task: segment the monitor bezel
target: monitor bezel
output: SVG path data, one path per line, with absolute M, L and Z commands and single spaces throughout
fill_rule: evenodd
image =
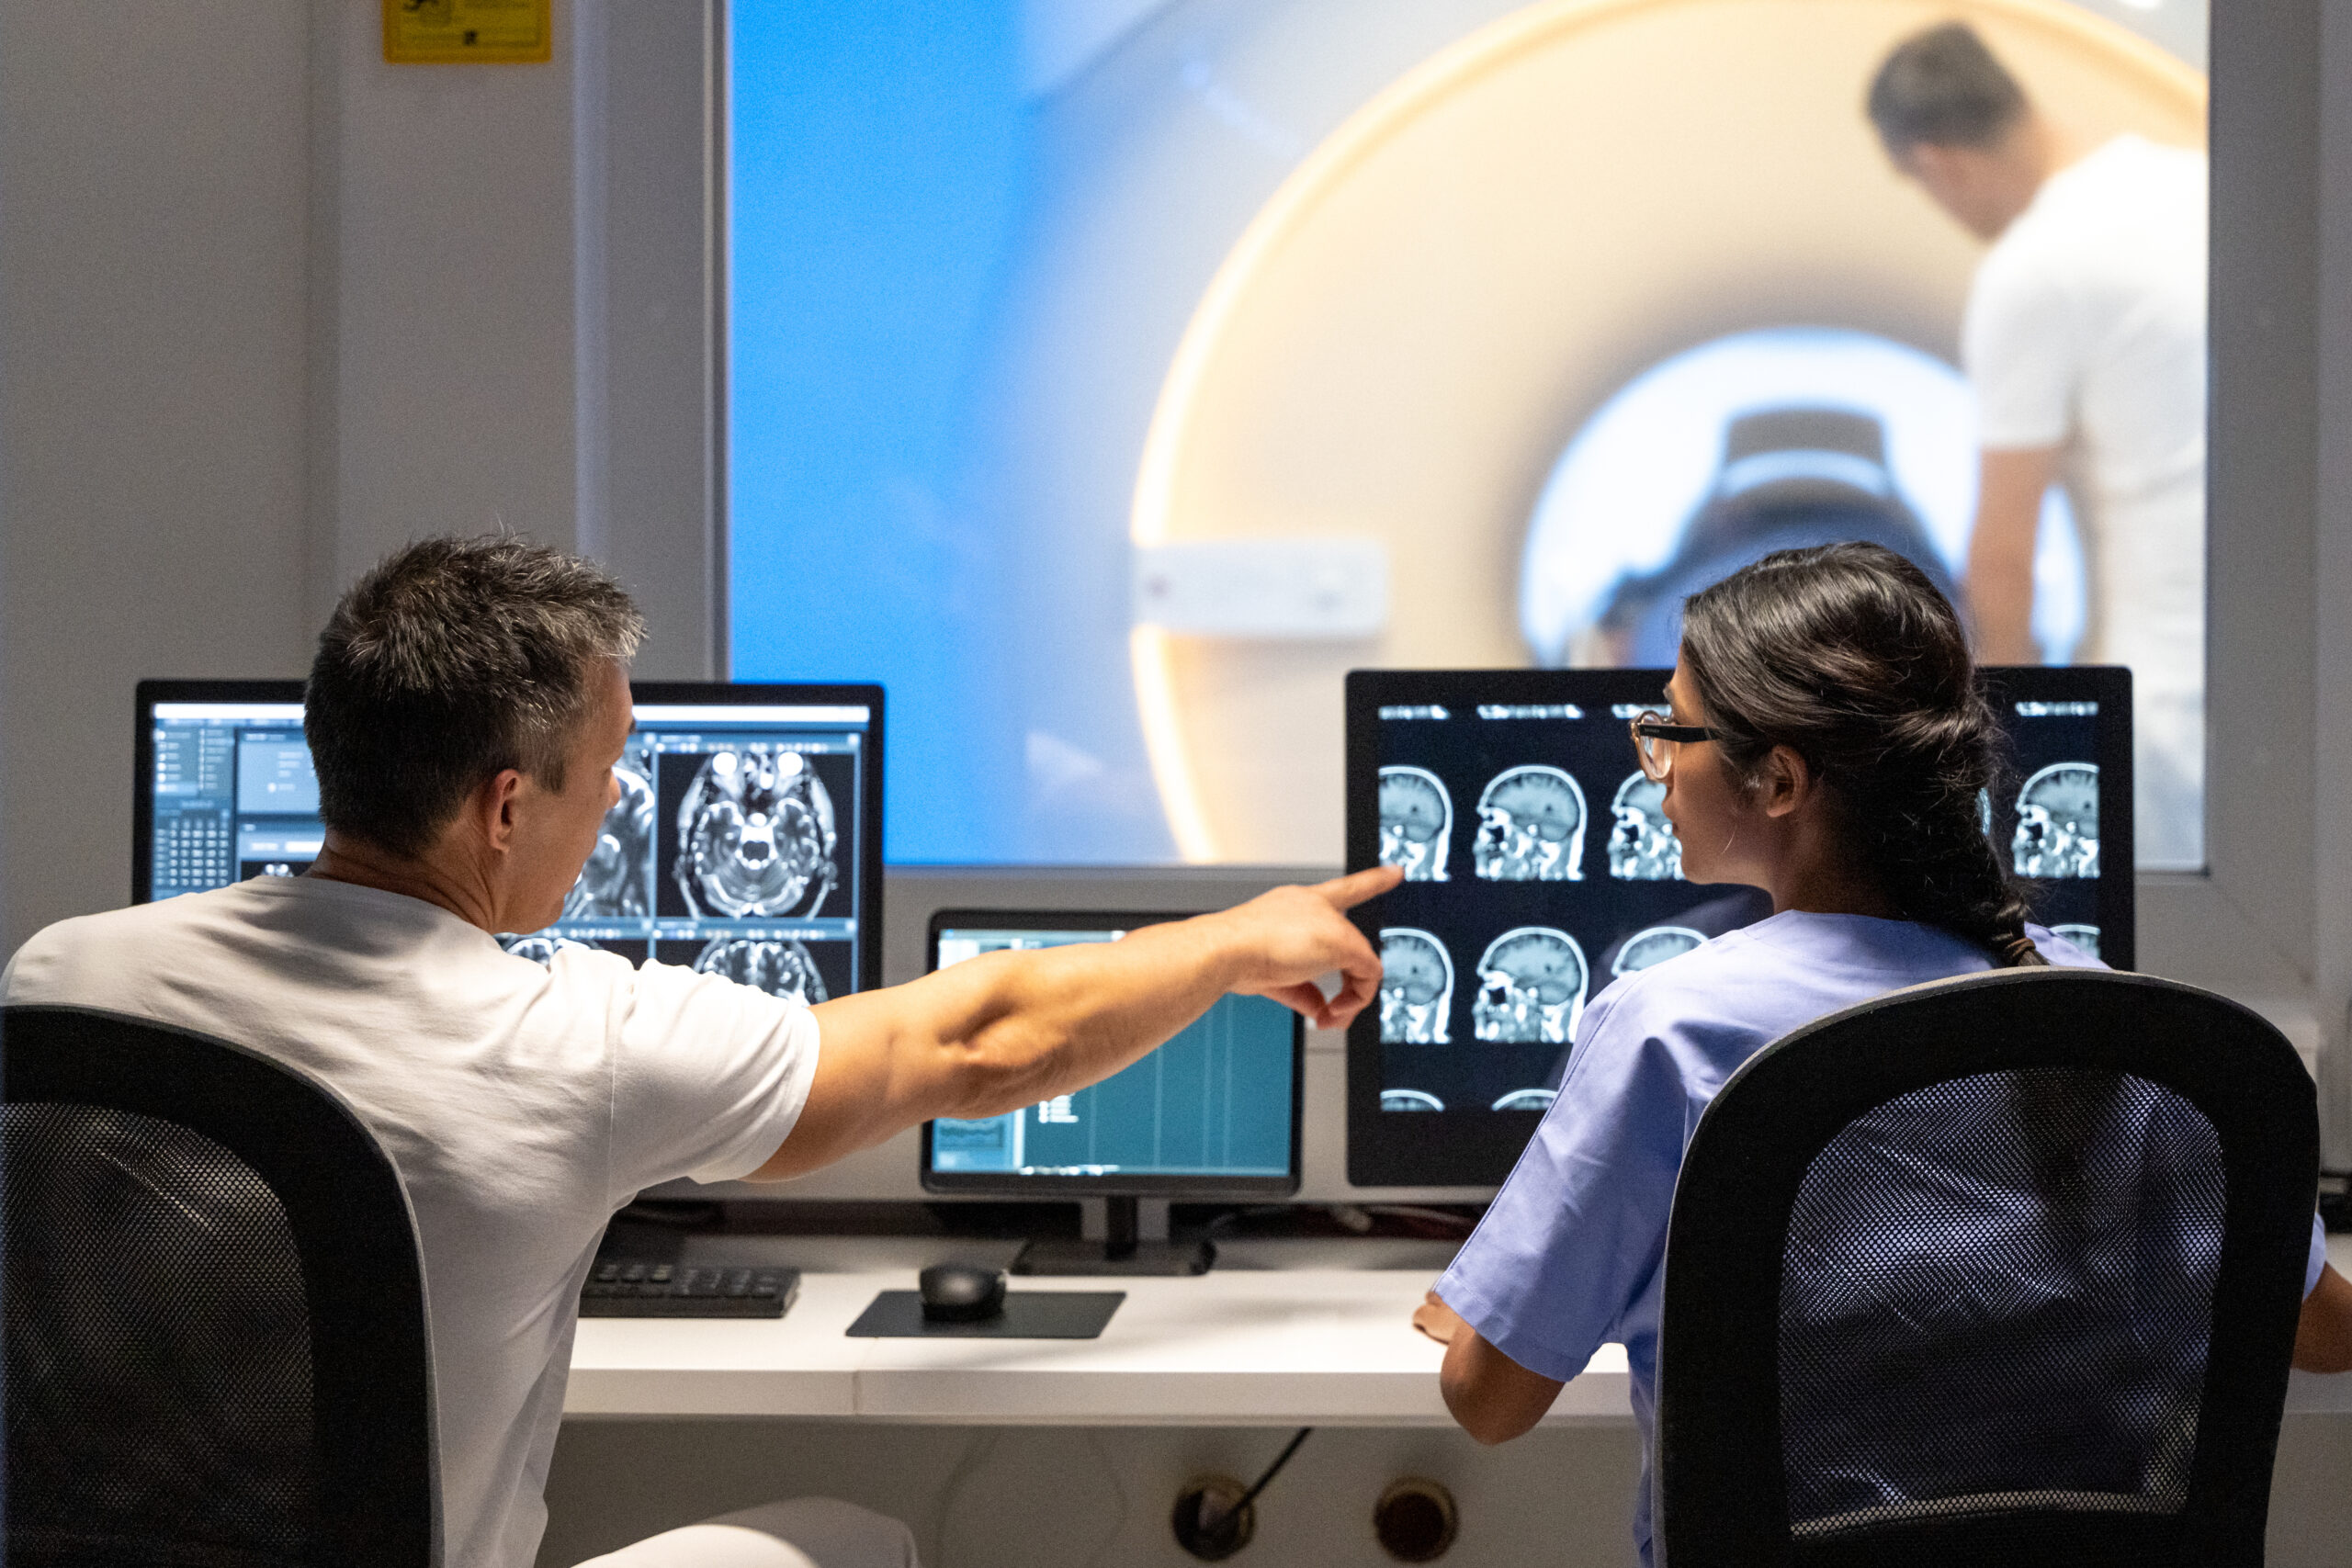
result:
M 1351 671 L 1345 681 L 1346 866 L 1352 871 L 1378 863 L 1376 725 L 1379 707 L 1390 705 L 1573 702 L 1584 705 L 1658 702 L 1671 668 Z M 1347 1031 L 1346 1179 L 1352 1188 L 1496 1188 L 1505 1179 L 1543 1117 L 1543 1111 L 1490 1111 L 1446 1128 L 1442 1137 L 1431 1138 L 1422 1118 L 1379 1111 L 1383 1060 L 1376 1008 L 1367 1008 Z M 2132 826 L 2132 687 L 2129 669 L 2109 666 L 1981 666 L 1987 695 L 1995 700 L 2095 701 L 2100 704 L 2097 729 L 2103 839 L 2129 835 Z M 2135 874 L 2099 878 L 2102 955 L 2110 967 L 2128 970 L 2135 961 Z M 1376 946 L 1385 899 L 1375 898 L 1351 911 L 1351 919 Z
M 879 988 L 882 983 L 885 741 L 885 690 L 879 683 L 720 682 L 632 680 L 631 705 L 724 706 L 864 706 L 869 711 L 859 761 L 868 808 L 863 813 L 854 852 L 866 896 L 855 942 L 861 991 Z M 154 710 L 158 703 L 302 703 L 304 682 L 296 680 L 146 679 L 136 683 L 135 701 L 132 903 L 152 899 Z
M 1300 1189 L 1303 1174 L 1305 1032 L 1303 1018 L 1286 1009 L 1290 1027 L 1291 1088 L 1288 1175 L 1283 1177 L 1221 1177 L 1209 1175 L 1049 1176 L 938 1171 L 933 1167 L 933 1122 L 924 1122 L 920 1132 L 919 1178 L 924 1190 L 942 1194 L 983 1195 L 1049 1201 L 1086 1197 L 1165 1198 L 1210 1201 L 1288 1197 Z M 937 972 L 940 934 L 950 928 L 1013 931 L 1130 930 L 1192 918 L 1189 912 L 967 908 L 936 910 L 926 924 L 925 974 Z

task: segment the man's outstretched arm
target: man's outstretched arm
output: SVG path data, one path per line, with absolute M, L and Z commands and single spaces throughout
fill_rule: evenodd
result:
M 1283 887 L 1225 912 L 1137 929 L 1117 942 L 982 955 L 903 986 L 842 998 L 815 1008 L 822 1043 L 808 1100 L 791 1135 L 751 1179 L 777 1179 L 803 1174 L 933 1117 L 989 1117 L 1081 1088 L 1114 1073 L 1168 1039 L 1229 991 L 1282 1000 L 1322 1028 L 1342 1027 L 1378 993 L 1380 959 L 1342 911 L 1395 886 L 1401 874 L 1383 866 L 1312 887 Z M 1315 980 L 1336 970 L 1342 985 L 1327 1001 Z

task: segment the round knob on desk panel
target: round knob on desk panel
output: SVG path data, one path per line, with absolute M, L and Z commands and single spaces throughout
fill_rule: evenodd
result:
M 1391 1558 L 1401 1562 L 1428 1562 L 1442 1557 L 1454 1542 L 1459 1524 L 1458 1510 L 1448 1488 L 1434 1481 L 1410 1477 L 1394 1481 L 1375 1503 L 1373 1526 L 1379 1543 Z
M 1178 1494 L 1171 1513 L 1171 1525 L 1178 1545 L 1192 1557 L 1204 1562 L 1217 1562 L 1232 1557 L 1249 1544 L 1254 1533 L 1254 1504 L 1244 1506 L 1236 1514 L 1232 1506 L 1245 1497 L 1246 1484 L 1227 1475 L 1208 1475 L 1190 1481 Z

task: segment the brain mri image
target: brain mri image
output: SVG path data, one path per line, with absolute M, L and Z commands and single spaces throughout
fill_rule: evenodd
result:
M 627 761 L 612 770 L 620 790 L 619 801 L 605 814 L 596 842 L 577 881 L 566 897 L 560 919 L 573 920 L 641 917 L 651 913 L 650 871 L 655 835 L 655 792 L 645 773 Z
M 1442 1111 L 1445 1108 L 1443 1102 L 1436 1097 L 1424 1091 L 1408 1089 L 1391 1089 L 1382 1091 L 1379 1103 L 1382 1111 Z
M 722 937 L 711 940 L 691 965 L 697 973 L 715 974 L 784 998 L 796 999 L 811 1006 L 829 1000 L 827 989 L 809 949 L 798 941 Z
M 1378 775 L 1379 863 L 1402 867 L 1408 882 L 1447 882 L 1446 865 L 1453 820 L 1452 800 L 1442 782 L 1433 773 L 1419 767 L 1384 766 Z
M 1475 874 L 1481 879 L 1492 881 L 1581 881 L 1586 808 L 1581 788 L 1570 774 L 1554 766 L 1532 764 L 1508 769 L 1489 782 L 1477 803 L 1479 825 L 1473 847 Z
M 2021 789 L 2017 802 L 2018 818 L 2012 840 L 2014 871 L 2018 876 L 2040 879 L 2096 878 L 2099 875 L 2098 771 L 2095 763 L 2068 761 L 2051 764 L 2031 774 Z
M 506 953 L 546 966 L 549 964 L 559 952 L 566 949 L 594 951 L 595 944 L 543 933 L 502 937 L 500 944 Z
M 2066 940 L 2093 958 L 2100 957 L 2100 929 L 2095 925 L 2075 923 L 2055 925 L 2051 929 L 2054 934 Z
M 1489 1109 L 1499 1111 L 1541 1111 L 1548 1110 L 1557 1098 L 1555 1090 L 1539 1088 L 1532 1088 L 1513 1091 L 1498 1099 Z
M 834 859 L 838 841 L 832 796 L 801 752 L 753 743 L 714 752 L 703 761 L 681 799 L 675 817 L 678 853 L 672 874 L 691 914 L 738 918 L 780 918 L 813 915 L 840 880 Z
M 1408 928 L 1389 928 L 1381 932 L 1383 975 L 1380 986 L 1380 1038 L 1385 1043 L 1450 1044 L 1449 1021 L 1453 986 L 1453 968 L 1445 946 L 1428 931 Z
M 1687 927 L 1666 925 L 1644 929 L 1626 940 L 1611 964 L 1612 976 L 1621 976 L 1642 970 L 1697 948 L 1707 940 L 1703 934 Z
M 1667 785 L 1636 771 L 1621 784 L 1612 800 L 1613 823 L 1608 845 L 1609 868 L 1611 878 L 1633 881 L 1662 881 L 1681 879 L 1680 847 L 1672 824 L 1662 810 Z
M 1521 927 L 1504 933 L 1488 945 L 1478 964 L 1479 988 L 1473 1007 L 1474 1034 L 1482 1042 L 1519 1043 L 1567 1043 L 1572 1041 L 1585 998 L 1589 972 L 1583 951 L 1570 935 L 1555 928 Z

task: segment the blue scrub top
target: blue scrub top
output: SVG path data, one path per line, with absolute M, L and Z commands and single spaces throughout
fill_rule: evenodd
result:
M 1663 1255 L 1673 1191 L 1684 1150 L 1708 1101 L 1750 1055 L 1807 1022 L 1901 987 L 1992 968 L 1985 950 L 1938 927 L 1864 917 L 1790 911 L 1716 938 L 1691 952 L 1616 980 L 1585 1011 L 1559 1095 L 1478 1228 L 1434 1288 L 1440 1298 L 1510 1359 L 1550 1379 L 1572 1380 L 1604 1342 L 1625 1346 L 1645 1461 L 1634 1530 L 1644 1563 L 1651 1562 L 1650 1473 Z M 2079 949 L 2039 926 L 2028 927 L 2038 948 L 2054 966 L 2104 967 Z M 2315 1286 L 2325 1259 L 2324 1234 L 2315 1215 L 2305 1292 Z

